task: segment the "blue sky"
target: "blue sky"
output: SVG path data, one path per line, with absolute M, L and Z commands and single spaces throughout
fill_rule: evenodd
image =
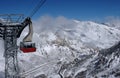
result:
M 59 16 L 63 16 L 67 18 L 73 19 L 86 20 L 104 19 L 106 17 L 111 16 L 120 17 L 120 0 L 47 0 L 46 2 L 33 17 L 33 19 L 36 19 L 40 17 L 41 16 L 45 15 L 49 15 L 55 17 Z M 28 16 L 36 5 L 37 3 L 38 5 L 39 0 L 1 0 L 0 3 L 0 14 L 7 14 L 11 13 L 14 14 L 12 13 L 16 14 L 14 13 L 21 14 L 25 14 L 23 15 Z

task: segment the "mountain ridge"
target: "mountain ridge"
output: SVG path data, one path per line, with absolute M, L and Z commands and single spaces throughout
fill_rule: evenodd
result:
M 52 29 L 47 26 L 48 27 L 39 27 L 41 28 L 36 27 L 37 29 L 33 29 L 36 30 L 38 30 L 40 31 L 39 33 L 34 33 L 33 38 L 33 42 L 35 42 L 36 43 L 37 51 L 38 52 L 25 54 L 21 52 L 19 54 L 18 52 L 19 64 L 21 69 L 20 71 L 22 72 L 27 71 L 35 66 L 37 67 L 38 66 L 45 63 L 52 61 L 58 61 L 52 65 L 53 64 L 49 64 L 48 63 L 49 67 L 45 66 L 41 67 L 41 71 L 40 69 L 39 71 L 49 77 L 53 76 L 58 75 L 57 77 L 60 78 L 59 75 L 63 75 L 64 77 L 65 75 L 62 71 L 65 71 L 64 68 L 67 69 L 66 73 L 68 73 L 68 76 L 70 71 L 72 75 L 73 72 L 72 78 L 73 76 L 76 78 L 77 78 L 77 72 L 80 73 L 77 71 L 87 70 L 86 68 L 94 57 L 99 53 L 99 50 L 109 48 L 115 44 L 119 42 L 120 36 L 120 31 L 117 29 L 93 22 L 89 21 L 79 21 L 73 20 L 71 24 L 71 21 L 69 24 L 69 22 L 65 24 L 58 24 L 58 26 L 54 26 L 53 30 L 49 30 Z M 73 66 L 79 64 L 80 64 L 81 61 L 83 61 L 83 70 L 81 66 L 80 68 L 82 69 L 75 69 L 78 68 Z M 26 33 L 24 30 L 23 34 L 19 40 L 18 38 L 18 45 L 21 40 L 22 40 Z M 28 78 L 32 78 L 37 74 L 38 74 L 38 70 L 36 73 L 30 75 Z M 0 65 L 4 64 L 3 58 L 1 57 L 0 59 L 2 59 Z M 67 63 L 68 66 L 70 65 L 70 69 L 69 66 L 68 68 L 64 67 Z M 39 30 L 42 30 L 43 29 L 44 29 L 44 33 Z M 73 67 L 71 71 L 71 65 L 73 65 L 72 67 Z M 63 64 L 63 68 L 61 69 L 61 67 Z M 5 70 L 1 70 L 2 72 Z M 84 73 L 85 75 L 85 72 L 81 72 Z M 60 71 L 59 71 L 60 69 L 62 70 Z M 75 72 L 72 71 L 75 70 Z M 1 66 L 0 68 L 2 68 Z M 69 69 L 69 71 L 67 70 Z

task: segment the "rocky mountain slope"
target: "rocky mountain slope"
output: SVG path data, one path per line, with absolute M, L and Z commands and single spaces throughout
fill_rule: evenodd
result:
M 120 38 L 120 31 L 117 29 L 93 22 L 89 21 L 82 21 L 72 20 L 72 24 L 70 23 L 64 24 L 58 24 L 59 26 L 54 27 L 53 30 L 48 31 L 48 27 L 42 29 L 45 31 L 34 33 L 33 40 L 36 44 L 37 50 L 35 53 L 30 53 L 26 54 L 21 52 L 19 52 L 18 57 L 19 61 L 19 65 L 21 69 L 21 75 L 26 77 L 27 78 L 39 78 L 37 77 L 44 78 L 91 78 L 95 77 L 102 78 L 113 77 L 118 77 L 118 75 L 116 71 L 118 70 L 116 66 L 117 65 L 118 66 L 119 65 L 118 56 L 116 56 L 118 52 L 116 48 L 111 52 L 109 51 L 110 47 L 111 47 L 119 42 Z M 3 69 L 4 63 L 4 59 L 2 56 L 2 50 L 1 53 L 0 60 L 1 76 L 2 76 L 4 72 L 4 67 Z M 25 31 L 24 33 L 18 41 L 18 45 L 21 40 L 22 40 L 26 33 Z M 111 74 L 113 69 L 115 69 L 112 76 Z M 106 66 L 110 66 L 107 69 Z M 40 29 L 35 29 L 38 30 L 42 30 Z M 114 63 L 117 63 L 115 66 Z M 102 73 L 100 72 L 104 72 L 104 74 Z

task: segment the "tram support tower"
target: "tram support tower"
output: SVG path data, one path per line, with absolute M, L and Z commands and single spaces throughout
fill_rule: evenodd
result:
M 31 23 L 32 23 L 30 19 L 31 18 L 27 18 L 23 21 L 22 22 L 23 18 L 23 15 L 21 14 L 3 14 L 5 15 L 0 15 L 0 39 L 1 37 L 4 41 L 4 45 L 5 53 L 4 51 L 5 63 L 5 78 L 20 78 L 19 75 L 19 69 L 17 57 L 18 52 L 17 39 L 18 38 L 19 38 L 24 28 Z M 4 17 L 6 18 L 1 18 Z

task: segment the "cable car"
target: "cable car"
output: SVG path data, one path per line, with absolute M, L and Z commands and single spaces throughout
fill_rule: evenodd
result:
M 24 52 L 22 53 L 28 53 L 37 51 L 36 50 L 35 43 L 27 42 L 20 42 L 20 50 Z
M 29 30 L 28 34 L 24 37 L 22 42 L 20 42 L 20 50 L 24 52 L 25 53 L 35 52 L 36 50 L 35 43 L 32 43 L 33 32 L 33 28 L 31 20 L 28 25 L 29 25 Z M 31 19 L 29 18 L 28 18 L 29 20 Z

